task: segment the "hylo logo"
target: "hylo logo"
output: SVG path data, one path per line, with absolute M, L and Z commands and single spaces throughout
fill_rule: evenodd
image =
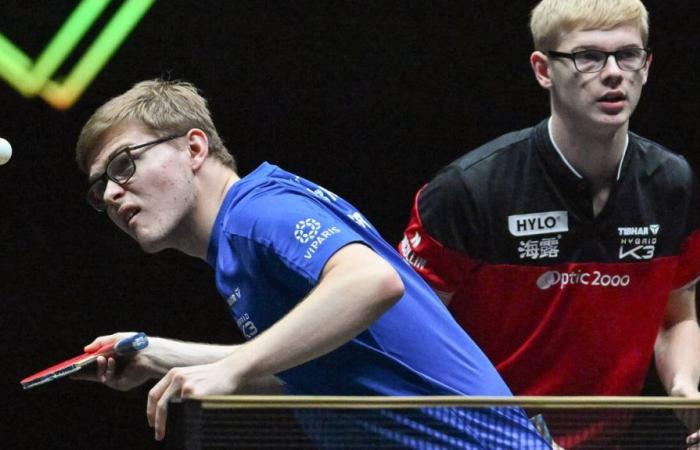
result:
M 517 215 L 512 215 L 508 217 L 508 224 L 510 233 L 514 236 L 526 236 L 543 234 L 568 232 L 568 215 L 566 211 L 550 211 L 547 212 Z

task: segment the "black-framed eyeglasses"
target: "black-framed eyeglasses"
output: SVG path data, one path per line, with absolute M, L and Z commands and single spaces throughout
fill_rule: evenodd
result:
M 553 51 L 546 51 L 547 55 L 554 58 L 566 58 L 572 60 L 577 71 L 584 73 L 593 73 L 601 71 L 606 65 L 610 56 L 614 56 L 616 63 L 621 70 L 628 71 L 636 71 L 642 69 L 646 63 L 651 52 L 650 48 L 643 48 L 629 47 L 610 52 L 599 50 L 585 50 L 568 53 Z
M 130 146 L 124 148 L 111 155 L 107 162 L 104 173 L 94 180 L 89 186 L 87 196 L 87 201 L 97 212 L 104 212 L 107 207 L 104 199 L 104 195 L 108 181 L 112 181 L 120 185 L 127 183 L 133 176 L 136 170 L 135 158 L 132 154 L 133 151 L 150 146 L 152 148 L 157 145 L 186 135 L 170 135 L 165 137 L 144 143 Z

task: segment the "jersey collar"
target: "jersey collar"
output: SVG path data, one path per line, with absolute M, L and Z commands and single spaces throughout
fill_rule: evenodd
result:
M 550 117 L 547 121 L 547 129 L 549 140 L 552 146 L 566 167 L 579 179 L 583 180 L 583 176 L 574 168 L 566 158 L 556 143 L 553 137 L 552 128 L 552 118 Z M 629 134 L 625 134 L 625 144 L 622 156 L 618 164 L 617 174 L 616 177 L 616 181 L 619 181 L 622 173 L 623 165 L 629 144 Z
M 230 219 L 228 212 L 238 200 L 247 194 L 258 185 L 259 181 L 267 177 L 279 167 L 264 161 L 253 171 L 239 180 L 230 187 L 223 200 L 213 225 L 208 246 L 207 257 L 207 261 L 212 267 L 216 267 L 216 259 L 218 254 L 219 242 L 222 229 L 226 227 L 226 221 Z

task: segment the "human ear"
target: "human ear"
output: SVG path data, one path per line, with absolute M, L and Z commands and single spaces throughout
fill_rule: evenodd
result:
M 534 51 L 530 57 L 530 63 L 536 79 L 542 88 L 549 90 L 552 84 L 550 73 L 549 59 L 542 51 Z
M 642 69 L 643 80 L 643 84 L 647 84 L 646 83 L 648 79 L 649 70 L 653 59 L 653 54 L 650 53 L 644 66 Z
M 205 132 L 200 129 L 193 128 L 186 135 L 188 147 L 188 154 L 191 166 L 194 171 L 198 171 L 208 156 L 209 150 L 208 143 L 208 139 Z

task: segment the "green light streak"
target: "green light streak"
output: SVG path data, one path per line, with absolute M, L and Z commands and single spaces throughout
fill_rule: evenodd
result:
M 59 82 L 50 78 L 67 59 L 76 46 L 99 17 L 111 0 L 82 0 L 39 56 L 35 62 L 0 33 L 0 76 L 24 96 L 30 97 L 39 95 L 53 107 L 59 109 L 67 109 L 74 104 L 87 87 L 94 79 L 156 0 L 127 0 L 117 11 L 64 80 Z
M 82 2 L 74 11 L 38 58 L 32 69 L 34 85 L 29 86 L 30 94 L 34 94 L 39 91 L 45 82 L 60 66 L 69 56 L 71 52 L 110 2 L 110 0 L 91 0 Z

